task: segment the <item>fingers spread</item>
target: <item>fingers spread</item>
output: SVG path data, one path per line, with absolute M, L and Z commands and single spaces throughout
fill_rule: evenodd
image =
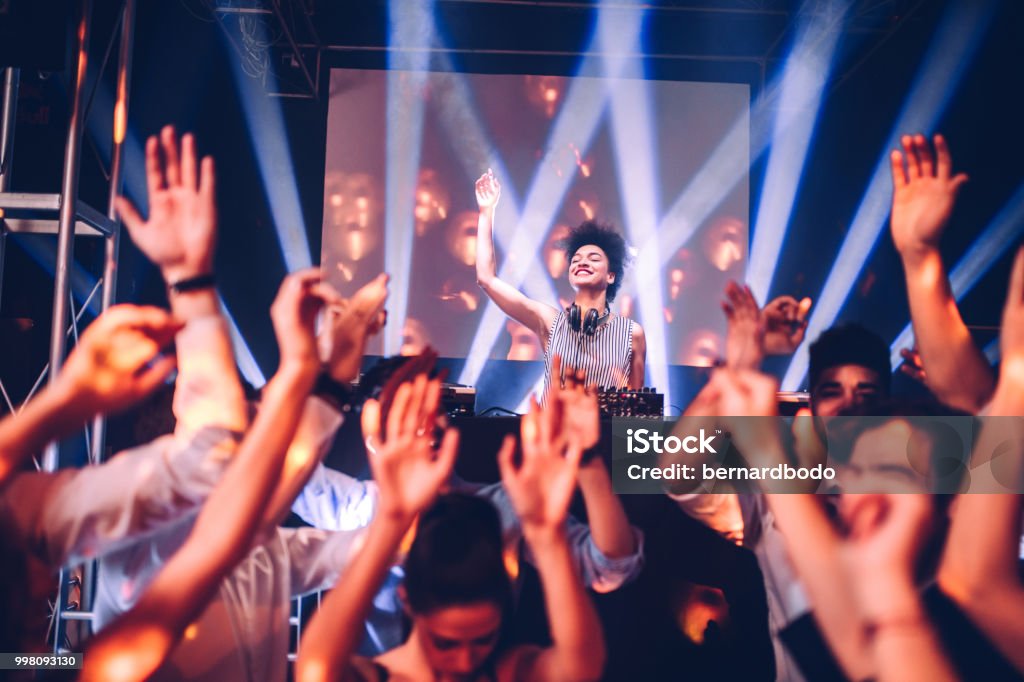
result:
M 185 188 L 192 190 L 197 190 L 197 171 L 195 141 L 194 137 L 191 133 L 187 133 L 182 137 L 181 144 L 181 181 Z
M 514 455 L 516 442 L 514 435 L 508 434 L 504 438 L 497 455 L 497 460 L 502 480 L 507 482 L 515 477 L 516 470 L 514 463 Z
M 930 147 L 926 138 L 922 135 L 917 135 L 914 139 L 914 144 L 917 151 L 921 174 L 924 177 L 933 177 L 935 164 L 934 158 Z
M 199 187 L 199 194 L 212 205 L 214 200 L 216 188 L 215 185 L 215 167 L 214 160 L 211 156 L 207 156 L 202 159 L 200 170 Z
M 160 159 L 159 144 L 158 140 L 156 136 L 150 136 L 147 140 L 145 151 L 145 157 L 146 175 L 148 195 L 151 201 L 154 196 L 166 187 L 166 181 Z
M 365 401 L 362 408 L 361 423 L 364 438 L 376 442 L 380 442 L 382 436 L 380 419 L 381 413 L 381 405 L 379 401 L 371 398 Z
M 166 180 L 169 187 L 181 186 L 181 170 L 179 160 L 178 146 L 175 131 L 172 126 L 165 126 L 161 132 L 161 138 L 162 148 L 165 160 L 165 167 Z
M 411 384 L 403 383 L 398 388 L 387 415 L 386 433 L 388 442 L 392 442 L 401 436 L 406 414 L 413 390 Z
M 952 167 L 951 156 L 946 141 L 942 135 L 938 134 L 934 136 L 934 142 L 936 153 L 936 175 L 943 180 L 951 176 Z
M 809 297 L 805 297 L 799 302 L 798 311 L 798 318 L 800 321 L 804 321 L 809 313 L 813 303 L 812 299 Z
M 437 454 L 436 462 L 438 469 L 438 477 L 442 480 L 447 480 L 454 467 L 458 452 L 459 438 L 459 430 L 452 428 L 448 428 L 445 432 L 441 445 Z
M 1008 304 L 1019 305 L 1024 302 L 1024 246 L 1017 251 L 1011 273 L 1010 284 L 1007 300 Z
M 131 202 L 124 197 L 119 196 L 115 198 L 115 208 L 123 223 L 130 233 L 135 233 L 142 229 L 145 223 L 137 210 Z
M 913 139 L 909 136 L 903 136 L 901 141 L 907 160 L 907 174 L 908 180 L 913 180 L 921 176 L 920 166 L 915 147 L 913 143 Z
M 890 156 L 891 168 L 892 176 L 895 190 L 897 191 L 903 188 L 907 185 L 907 178 L 903 162 L 903 155 L 897 150 L 893 150 Z

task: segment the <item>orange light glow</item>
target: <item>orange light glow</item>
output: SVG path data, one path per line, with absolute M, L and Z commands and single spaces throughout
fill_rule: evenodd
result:
M 510 549 L 505 551 L 503 556 L 505 568 L 511 580 L 515 581 L 518 577 L 520 568 L 518 555 L 516 551 Z
M 126 130 L 126 107 L 123 99 L 119 99 L 115 106 L 114 117 L 114 126 L 113 137 L 115 144 L 121 144 L 125 138 Z

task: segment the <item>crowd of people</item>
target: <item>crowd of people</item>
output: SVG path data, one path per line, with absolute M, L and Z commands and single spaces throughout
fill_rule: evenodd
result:
M 388 278 L 383 273 L 346 300 L 314 268 L 287 275 L 270 310 L 280 354 L 278 370 L 256 395 L 240 382 L 213 275 L 217 225 L 213 160 L 197 158 L 194 139 L 167 127 L 145 146 L 149 217 L 121 198 L 116 207 L 133 242 L 161 270 L 170 308 L 114 305 L 86 329 L 53 383 L 0 424 L 0 652 L 46 650 L 46 607 L 58 569 L 98 558 L 93 627 L 78 675 L 84 680 L 513 680 L 558 682 L 613 679 L 606 666 L 612 647 L 591 594 L 617 591 L 645 571 L 645 539 L 614 492 L 600 438 L 598 403 L 585 375 L 552 352 L 543 403 L 534 402 L 495 454 L 501 481 L 475 484 L 453 473 L 460 437 L 441 411 L 441 381 L 432 354 L 380 361 L 354 388 L 368 340 L 385 325 Z M 761 307 L 746 286 L 729 284 L 723 306 L 728 323 L 726 356 L 684 414 L 730 431 L 737 454 L 752 467 L 805 460 L 821 449 L 822 418 L 846 415 L 876 417 L 845 437 L 849 444 L 829 492 L 780 490 L 767 480 L 758 493 L 679 479 L 664 490 L 683 513 L 756 555 L 764 585 L 773 655 L 760 680 L 1007 680 L 1024 678 L 1024 589 L 1019 568 L 1022 510 L 1017 490 L 1024 479 L 1019 423 L 991 417 L 1024 415 L 1024 249 L 1016 255 L 1004 310 L 998 374 L 975 346 L 958 311 L 938 247 L 962 183 L 942 137 L 907 136 L 893 156 L 892 236 L 905 270 L 920 375 L 935 399 L 910 401 L 891 395 L 889 347 L 864 325 L 828 329 L 810 346 L 810 414 L 792 420 L 792 434 L 737 418 L 778 416 L 777 380 L 760 370 L 765 355 L 792 353 L 802 344 L 811 301 L 782 297 Z M 97 416 L 134 409 L 151 428 L 130 447 L 94 467 L 38 472 L 32 457 Z M 915 416 L 988 416 L 974 440 L 974 455 L 958 475 L 957 495 L 934 495 L 936 479 L 949 476 L 935 456 L 942 435 L 919 429 Z M 546 339 L 568 315 L 541 310 L 494 278 L 493 252 L 477 254 L 481 284 Z M 373 480 L 358 480 L 322 463 L 344 419 L 359 419 Z M 519 641 L 508 625 L 530 594 L 521 587 L 521 561 L 537 570 L 548 631 L 543 643 Z M 580 243 L 567 255 L 585 263 L 573 278 L 614 283 L 621 277 L 598 244 Z M 292 599 L 330 589 L 303 633 L 290 665 Z M 623 332 L 622 380 L 643 382 L 642 332 L 638 325 Z M 477 188 L 487 231 L 500 188 L 487 176 Z M 922 462 L 890 449 L 893 433 L 925 443 Z M 153 417 L 163 403 L 151 396 L 172 391 L 172 414 Z M 569 512 L 579 490 L 587 521 Z M 281 526 L 292 510 L 309 525 Z M 671 669 L 662 679 L 689 679 L 685 669 Z M 602 290 L 594 323 L 608 302 Z

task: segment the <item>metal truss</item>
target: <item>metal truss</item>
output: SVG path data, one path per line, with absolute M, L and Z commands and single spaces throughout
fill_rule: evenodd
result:
M 319 81 L 321 45 L 312 17 L 314 9 L 312 0 L 203 0 L 237 53 L 243 68 L 248 75 L 260 81 L 268 95 L 282 98 L 315 99 L 319 97 Z
M 79 320 L 93 298 L 100 292 L 100 306 L 104 311 L 113 303 L 116 292 L 116 275 L 120 234 L 120 224 L 114 208 L 114 199 L 121 193 L 123 171 L 122 150 L 127 121 L 134 32 L 135 0 L 124 0 L 118 18 L 120 31 L 114 30 L 96 79 L 96 85 L 109 60 L 115 38 L 120 36 L 117 69 L 117 92 L 112 125 L 113 142 L 108 201 L 103 213 L 78 199 L 78 188 L 84 125 L 93 96 L 86 97 L 86 83 L 89 70 L 89 46 L 92 29 L 92 0 L 81 0 L 78 4 L 78 14 L 74 39 L 75 62 L 70 85 L 70 115 L 66 133 L 61 187 L 57 194 L 10 192 L 19 79 L 19 69 L 6 68 L 3 78 L 2 107 L 0 111 L 0 280 L 2 284 L 5 239 L 9 233 L 31 233 L 56 235 L 57 246 L 49 361 L 22 404 L 28 402 L 46 378 L 52 383 L 58 374 L 65 358 L 69 337 L 77 341 Z M 83 566 L 61 569 L 51 625 L 54 652 L 63 652 L 69 621 L 90 621 L 95 561 Z M 76 312 L 71 294 L 69 274 L 74 262 L 74 241 L 79 237 L 103 238 L 105 242 L 104 266 L 102 275 L 83 306 Z M 105 420 L 99 416 L 84 433 L 91 464 L 101 460 L 105 442 Z M 39 468 L 52 473 L 60 466 L 59 443 L 48 446 Z M 11 413 L 18 412 L 1 380 L 0 391 Z M 77 599 L 69 598 L 73 589 L 81 591 Z

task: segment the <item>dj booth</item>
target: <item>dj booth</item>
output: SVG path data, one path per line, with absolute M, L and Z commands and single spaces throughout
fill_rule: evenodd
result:
M 476 387 L 449 383 L 443 388 L 442 403 L 451 423 L 461 434 L 455 473 L 466 481 L 489 483 L 499 480 L 496 455 L 505 435 L 518 435 L 520 419 L 515 410 L 543 374 L 543 362 L 490 360 L 481 372 Z M 673 366 L 668 369 L 671 403 L 666 402 L 664 392 L 651 387 L 636 391 L 603 389 L 599 391 L 599 404 L 602 409 L 601 429 L 603 445 L 598 448 L 610 458 L 611 427 L 614 417 L 645 417 L 678 416 L 708 380 L 712 368 Z M 325 458 L 325 465 L 361 479 L 370 478 L 364 444 L 357 419 L 349 418 L 342 427 L 331 450 Z M 806 406 L 806 393 L 779 393 L 780 414 L 791 415 L 801 406 Z M 464 364 L 462 359 L 438 359 L 438 368 L 447 370 L 450 378 L 458 379 Z M 363 368 L 370 368 L 377 360 L 371 357 Z
M 772 652 L 766 629 L 767 615 L 763 583 L 754 553 L 727 540 L 681 511 L 674 500 L 665 495 L 621 495 L 620 499 L 629 522 L 642 533 L 645 566 L 636 581 L 614 592 L 592 596 L 605 625 L 607 637 L 619 643 L 623 651 L 648 651 L 651 672 L 692 644 L 679 633 L 673 615 L 696 584 L 721 589 L 728 602 L 734 629 L 751 633 L 743 664 L 751 670 L 769 670 Z M 507 413 L 519 405 L 501 402 L 500 395 L 513 396 L 536 385 L 541 367 L 532 378 L 521 376 L 529 371 L 528 363 L 504 362 L 488 364 L 475 390 L 454 386 L 445 392 L 457 407 L 448 421 L 462 433 L 455 473 L 466 482 L 489 483 L 500 480 L 496 456 L 504 436 L 519 434 L 520 416 Z M 371 478 L 357 416 L 345 420 L 325 465 L 361 479 Z M 546 629 L 539 581 L 530 565 L 522 565 L 522 603 L 536 606 L 518 610 L 509 629 L 525 641 Z M 674 416 L 680 413 L 679 405 L 687 405 L 706 382 L 710 370 L 698 368 L 672 368 L 672 405 L 664 410 Z M 612 416 L 601 419 L 601 455 L 610 460 Z M 780 394 L 780 408 L 791 415 L 805 396 Z M 587 509 L 578 493 L 569 510 L 579 521 L 587 522 Z M 634 672 L 639 664 L 632 658 L 619 666 Z M 494 370 L 508 370 L 507 376 L 495 376 Z M 458 371 L 450 371 L 450 377 L 459 377 Z M 740 679 L 759 679 L 743 674 Z M 289 522 L 302 524 L 295 516 Z

